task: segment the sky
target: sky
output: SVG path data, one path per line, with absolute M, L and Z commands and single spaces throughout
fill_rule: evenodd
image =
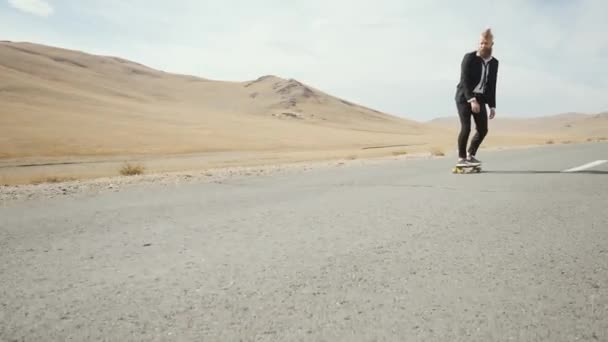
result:
M 398 116 L 424 121 L 437 117 L 457 115 L 454 97 L 463 55 L 477 48 L 480 32 L 487 27 L 492 28 L 495 38 L 494 55 L 500 62 L 497 89 L 497 116 L 521 117 L 547 115 L 574 111 L 592 113 L 608 111 L 608 0 L 490 0 L 482 1 L 424 0 L 290 0 L 129 0 L 0 0 L 0 40 L 25 41 L 79 50 L 90 53 L 123 57 L 161 70 L 219 80 L 246 81 L 265 75 L 293 78 L 332 95 Z

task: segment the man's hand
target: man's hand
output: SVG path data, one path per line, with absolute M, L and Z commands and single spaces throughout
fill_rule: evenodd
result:
M 495 108 L 491 108 L 490 111 L 489 119 L 491 120 L 492 119 L 495 117 Z
M 473 100 L 471 103 L 472 111 L 475 113 L 479 113 L 480 111 L 480 105 L 478 101 L 477 100 Z

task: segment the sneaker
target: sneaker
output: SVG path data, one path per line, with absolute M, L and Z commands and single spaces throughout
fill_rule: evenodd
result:
M 457 166 L 466 166 L 470 165 L 469 161 L 465 158 L 459 158 L 457 161 Z
M 475 164 L 480 165 L 481 163 L 481 161 L 477 159 L 473 156 L 468 156 L 467 161 L 472 164 Z

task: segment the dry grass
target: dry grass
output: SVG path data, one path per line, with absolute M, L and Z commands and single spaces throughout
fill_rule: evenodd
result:
M 409 152 L 405 151 L 396 151 L 392 152 L 393 157 L 394 156 L 398 156 L 405 155 Z
M 349 155 L 344 159 L 349 160 L 356 160 L 358 157 L 355 155 Z
M 573 142 L 570 140 L 566 140 L 562 141 L 562 144 L 570 144 Z
M 608 140 L 608 138 L 606 137 L 590 137 L 585 140 L 588 142 L 600 142 Z
M 40 177 L 32 179 L 30 183 L 35 185 L 39 184 L 50 183 L 61 183 L 65 182 L 74 181 L 77 179 L 73 177 L 48 176 L 44 177 Z
M 128 163 L 127 164 L 123 166 L 120 170 L 120 174 L 124 176 L 140 175 L 144 173 L 145 168 L 141 165 L 135 165 Z

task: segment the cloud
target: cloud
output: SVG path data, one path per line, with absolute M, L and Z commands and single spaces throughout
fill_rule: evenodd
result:
M 8 0 L 8 3 L 14 8 L 27 13 L 39 16 L 46 17 L 50 16 L 54 11 L 52 6 L 47 2 L 43 0 Z

